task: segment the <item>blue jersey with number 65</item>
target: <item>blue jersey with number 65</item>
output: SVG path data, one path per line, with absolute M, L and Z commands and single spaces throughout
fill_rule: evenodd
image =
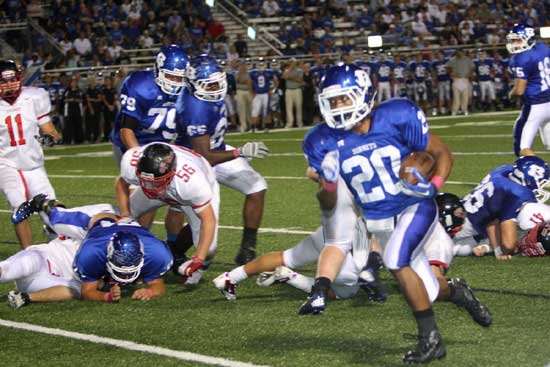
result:
M 216 102 L 209 102 L 200 100 L 190 93 L 187 93 L 178 100 L 177 109 L 178 113 L 177 118 L 177 135 L 176 144 L 192 149 L 191 140 L 192 138 L 206 135 L 210 135 L 210 150 L 225 150 L 225 143 L 224 139 L 227 128 L 227 113 L 224 101 Z
M 531 202 L 537 202 L 533 192 L 528 188 L 507 178 L 514 168 L 510 165 L 505 165 L 495 169 L 481 181 L 479 185 L 466 196 L 463 201 L 467 217 L 479 234 L 486 234 L 486 228 L 495 219 L 501 222 L 516 218 L 524 204 Z
M 400 168 L 402 160 L 414 151 L 425 151 L 429 141 L 429 130 L 424 112 L 414 103 L 407 99 L 391 99 L 380 104 L 371 114 L 370 130 L 364 134 L 357 134 L 351 131 L 339 133 L 325 138 L 324 134 L 315 134 L 319 140 L 318 144 L 304 144 L 304 150 L 306 146 L 319 147 L 331 142 L 339 152 L 340 168 L 340 174 L 353 194 L 357 203 L 362 207 L 364 216 L 368 219 L 382 219 L 396 216 L 409 206 L 424 199 L 409 196 L 404 194 L 398 185 Z M 330 134 L 329 130 L 319 128 L 318 132 Z M 312 150 L 311 157 L 316 154 Z M 311 165 L 313 160 L 308 157 Z
M 514 79 L 523 79 L 527 81 L 526 89 L 522 97 L 522 101 L 527 104 L 540 104 L 550 101 L 550 49 L 543 43 L 537 43 L 535 46 L 528 50 L 512 56 L 509 66 Z
M 139 145 L 144 145 L 151 142 L 170 142 L 175 136 L 176 122 L 175 124 L 176 111 L 175 106 L 178 96 L 164 93 L 156 83 L 154 75 L 152 71 L 137 71 L 130 74 L 124 81 L 121 87 L 120 94 L 120 99 L 121 109 L 116 118 L 113 130 L 111 133 L 111 141 L 124 152 L 126 149 L 120 138 L 120 128 L 121 118 L 123 114 L 131 117 L 135 119 L 139 122 L 139 127 L 134 131 Z

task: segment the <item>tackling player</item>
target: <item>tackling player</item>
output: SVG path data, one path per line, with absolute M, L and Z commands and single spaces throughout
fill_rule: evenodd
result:
M 44 164 L 44 155 L 39 139 L 48 145 L 52 145 L 59 140 L 59 136 L 49 117 L 51 110 L 50 98 L 48 92 L 43 89 L 31 87 L 23 87 L 23 72 L 15 62 L 10 60 L 1 60 L 0 65 L 0 169 L 2 173 L 0 179 L 0 189 L 13 211 L 22 203 L 40 193 L 45 193 L 51 197 L 55 197 L 55 192 L 48 179 Z M 21 247 L 25 248 L 32 245 L 32 235 L 30 223 L 25 220 L 15 224 L 15 231 Z
M 178 119 L 177 124 L 178 136 L 176 144 L 190 148 L 202 155 L 213 167 L 218 182 L 242 193 L 245 197 L 243 212 L 244 229 L 240 249 L 235 259 L 237 265 L 242 265 L 254 259 L 258 229 L 260 225 L 263 213 L 265 193 L 267 189 L 267 181 L 249 165 L 248 159 L 257 158 L 264 158 L 268 153 L 267 147 L 261 142 L 249 142 L 238 148 L 225 144 L 225 134 L 227 130 L 227 112 L 224 100 L 227 90 L 226 74 L 214 58 L 207 56 L 199 56 L 192 59 L 188 71 L 187 79 L 191 93 L 184 94 L 178 102 Z
M 514 153 L 518 156 L 535 155 L 531 148 L 537 131 L 541 128 L 541 138 L 547 149 L 550 149 L 550 51 L 544 43 L 536 41 L 534 28 L 520 24 L 515 24 L 507 35 L 507 48 L 509 53 L 513 55 L 510 60 L 509 65 L 515 85 L 509 93 L 509 97 L 522 96 L 522 111 L 515 123 L 513 132 L 514 140 Z
M 212 168 L 206 159 L 190 149 L 164 143 L 151 143 L 144 146 L 132 148 L 125 153 L 121 162 L 121 174 L 116 183 L 116 189 L 121 215 L 139 218 L 145 213 L 163 206 L 170 206 L 171 210 L 185 213 L 188 217 L 196 250 L 193 257 L 178 267 L 178 271 L 183 277 L 184 284 L 196 284 L 202 276 L 202 272 L 207 268 L 209 259 L 214 256 L 217 244 L 217 229 L 219 205 L 219 187 Z M 130 196 L 129 185 L 139 186 Z
M 424 363 L 445 357 L 446 350 L 436 325 L 431 303 L 438 296 L 439 286 L 422 250 L 437 223 L 437 208 L 433 199 L 438 189 L 442 187 L 450 171 L 452 160 L 449 150 L 439 138 L 429 132 L 425 114 L 413 102 L 403 99 L 394 99 L 383 103 L 372 111 L 373 90 L 368 75 L 356 66 L 342 64 L 330 69 L 321 83 L 320 106 L 327 125 L 336 132 L 334 150 L 325 156 L 322 164 L 324 180 L 330 185 L 337 185 L 337 176 L 341 176 L 354 196 L 356 204 L 360 206 L 370 231 L 378 240 L 384 249 L 383 256 L 384 263 L 398 281 L 417 321 L 419 338 L 416 348 L 406 353 L 403 360 L 408 363 Z M 417 171 L 413 171 L 419 183 L 413 184 L 399 179 L 398 174 L 402 159 L 414 151 L 427 151 L 436 159 L 434 178 L 430 182 Z M 326 292 L 331 280 L 325 278 L 317 278 L 313 291 L 312 303 Z

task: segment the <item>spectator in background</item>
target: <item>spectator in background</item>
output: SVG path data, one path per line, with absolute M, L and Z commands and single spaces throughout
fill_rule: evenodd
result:
M 269 17 L 274 17 L 279 15 L 280 9 L 279 5 L 278 5 L 277 1 L 273 0 L 264 0 L 262 6 L 262 12 L 264 16 Z
M 229 52 L 227 55 L 227 60 L 230 65 L 233 65 L 233 62 L 238 60 L 239 59 L 239 55 L 235 46 L 233 44 L 230 48 Z
M 286 80 L 285 100 L 286 112 L 286 128 L 290 128 L 293 127 L 294 119 L 293 109 L 296 113 L 296 122 L 298 127 L 303 127 L 302 111 L 303 105 L 302 85 L 304 84 L 303 75 L 304 73 L 302 69 L 298 67 L 298 64 L 295 58 L 292 58 L 283 73 L 282 79 Z
M 199 41 L 203 36 L 204 35 L 204 31 L 200 23 L 199 19 L 195 19 L 193 20 L 193 24 L 189 29 L 189 33 L 191 37 L 194 41 L 195 42 Z
M 112 40 L 107 48 L 107 52 L 114 63 L 116 63 L 120 59 L 123 48 L 118 43 L 113 40 Z
M 311 65 L 308 63 L 302 63 L 303 77 L 303 87 L 302 91 L 303 101 L 303 121 L 306 126 L 312 125 L 315 111 L 315 80 L 311 72 Z
M 78 38 L 75 39 L 73 43 L 73 47 L 77 53 L 78 54 L 82 57 L 85 57 L 92 52 L 92 46 L 90 41 L 86 35 L 85 31 L 81 31 Z
M 240 62 L 238 70 L 235 74 L 236 92 L 236 98 L 237 110 L 241 132 L 247 131 L 250 125 L 251 103 L 251 97 L 248 89 L 248 85 L 250 77 L 248 70 L 248 65 L 244 62 Z
M 69 37 L 67 33 L 65 33 L 64 32 L 63 37 L 59 43 L 62 49 L 64 54 L 66 54 L 69 50 L 73 49 L 73 44 L 69 39 Z
M 237 35 L 237 39 L 234 44 L 234 45 L 238 53 L 240 58 L 246 57 L 248 54 L 248 47 L 247 43 L 243 38 L 243 34 L 238 33 L 240 34 Z
M 83 96 L 82 92 L 78 87 L 78 81 L 75 79 L 71 79 L 70 86 L 64 93 L 64 118 L 65 124 L 63 131 L 63 144 L 82 143 L 83 138 L 82 135 L 82 127 L 83 123 L 82 114 L 82 106 Z
M 109 135 L 116 116 L 117 110 L 116 106 L 117 92 L 113 85 L 113 81 L 111 77 L 106 77 L 101 93 L 101 97 L 103 118 L 103 134 L 102 141 L 107 142 L 109 139 Z
M 88 86 L 84 96 L 85 98 L 86 113 L 85 134 L 85 140 L 91 143 L 97 143 L 101 139 L 100 132 L 101 102 L 101 88 L 96 83 L 96 77 L 93 75 L 88 78 Z
M 220 41 L 222 42 L 225 41 L 225 29 L 222 23 L 217 21 L 212 16 L 210 24 L 208 24 L 207 31 L 211 41 L 215 42 Z
M 457 115 L 459 108 L 467 117 L 468 113 L 468 103 L 471 86 L 470 79 L 475 68 L 475 66 L 471 58 L 465 55 L 461 49 L 458 49 L 454 57 L 449 61 L 447 65 L 450 71 L 452 82 L 453 99 L 452 106 L 452 115 Z
M 144 30 L 138 41 L 141 48 L 150 48 L 153 46 L 154 42 L 153 38 L 150 35 L 148 30 Z

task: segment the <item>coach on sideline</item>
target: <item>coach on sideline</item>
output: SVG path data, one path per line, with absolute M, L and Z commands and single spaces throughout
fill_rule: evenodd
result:
M 452 110 L 452 116 L 456 115 L 460 106 L 461 111 L 462 111 L 466 117 L 468 114 L 468 103 L 471 87 L 470 78 L 475 68 L 475 65 L 470 57 L 466 56 L 462 50 L 457 49 L 454 57 L 448 62 L 447 66 L 451 75 L 452 81 L 452 91 L 453 95 Z

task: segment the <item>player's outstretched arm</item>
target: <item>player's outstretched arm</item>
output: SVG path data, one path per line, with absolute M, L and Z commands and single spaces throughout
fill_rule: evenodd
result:
M 147 287 L 138 289 L 132 294 L 132 299 L 147 301 L 155 297 L 163 296 L 166 292 L 165 284 L 163 278 L 158 278 L 146 283 Z
M 200 212 L 196 213 L 201 221 L 200 230 L 200 236 L 195 254 L 196 257 L 203 261 L 207 258 L 209 250 L 214 238 L 217 223 L 216 222 L 216 218 L 212 206 L 209 204 L 202 210 Z
M 48 135 L 52 137 L 54 143 L 56 143 L 60 140 L 59 134 L 52 122 L 49 119 L 49 121 L 45 123 L 40 125 L 40 130 L 43 136 L 44 135 Z
M 226 151 L 210 150 L 210 135 L 201 135 L 203 136 L 193 137 L 191 140 L 193 150 L 200 154 L 209 162 L 212 167 L 220 163 L 232 160 L 236 158 L 232 151 Z
M 509 219 L 511 220 L 506 220 L 500 223 L 500 229 L 501 245 L 503 252 L 503 256 L 506 256 L 508 260 L 516 251 L 517 247 L 517 224 L 515 220 Z
M 129 200 L 130 196 L 129 184 L 120 176 L 116 179 L 115 186 L 115 190 L 120 212 L 120 216 L 125 217 L 129 217 L 131 213 L 130 210 L 130 204 Z

